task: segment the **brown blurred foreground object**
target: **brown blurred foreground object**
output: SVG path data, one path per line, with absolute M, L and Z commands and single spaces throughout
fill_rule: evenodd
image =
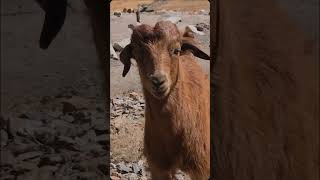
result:
M 271 0 L 272 1 L 252 0 L 239 1 L 231 0 L 220 0 L 211 2 L 211 8 L 217 5 L 219 10 L 218 32 L 218 56 L 211 72 L 212 82 L 214 95 L 213 100 L 213 130 L 216 159 L 216 167 L 214 177 L 219 180 L 319 180 L 319 42 L 319 30 L 317 25 L 319 21 L 317 14 L 319 2 L 299 1 Z M 215 22 L 211 21 L 212 28 Z

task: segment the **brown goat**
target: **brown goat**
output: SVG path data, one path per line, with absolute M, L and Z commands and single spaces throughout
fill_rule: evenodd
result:
M 210 119 L 209 80 L 191 53 L 198 57 L 209 60 L 210 57 L 193 44 L 193 39 L 187 32 L 182 36 L 176 26 L 176 25 L 168 21 L 161 21 L 156 24 L 154 28 L 144 24 L 133 28 L 133 33 L 131 37 L 131 43 L 124 48 L 119 57 L 124 65 L 123 77 L 130 70 L 130 58 L 134 58 L 137 62 L 145 99 L 146 103 L 145 115 L 146 119 L 145 125 L 144 146 L 144 153 L 147 159 L 152 175 L 152 179 L 159 180 L 168 180 L 173 179 L 174 174 L 177 169 L 187 172 L 193 180 L 204 180 L 209 178 L 210 168 Z

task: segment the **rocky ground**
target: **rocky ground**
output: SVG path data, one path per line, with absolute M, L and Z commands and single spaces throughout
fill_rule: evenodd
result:
M 109 151 L 109 128 L 106 121 L 104 104 L 98 104 L 94 101 L 74 95 L 75 91 L 68 90 L 65 93 L 44 97 L 38 101 L 29 102 L 28 104 L 20 105 L 14 107 L 12 112 L 1 118 L 1 172 L 0 177 L 4 180 L 25 179 L 29 180 L 40 179 L 63 179 L 67 180 L 72 179 L 85 179 L 89 180 L 94 179 L 106 179 L 107 174 Z

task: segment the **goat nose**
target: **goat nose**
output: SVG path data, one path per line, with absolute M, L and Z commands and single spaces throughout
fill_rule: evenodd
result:
M 156 76 L 152 76 L 151 80 L 153 85 L 157 88 L 159 88 L 165 81 L 165 76 L 163 75 L 158 75 Z

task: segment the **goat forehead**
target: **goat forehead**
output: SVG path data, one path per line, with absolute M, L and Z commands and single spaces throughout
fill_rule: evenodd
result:
M 159 32 L 159 33 L 171 38 L 176 39 L 180 36 L 180 33 L 176 25 L 173 23 L 169 21 L 161 21 L 159 22 L 155 25 L 154 30 L 155 32 Z
M 179 41 L 180 35 L 180 33 L 176 25 L 169 21 L 160 21 L 153 27 L 150 26 L 145 24 L 140 25 L 135 28 L 132 34 L 131 39 L 133 42 L 142 42 L 146 43 L 158 41 L 163 39 L 164 40 L 168 40 Z

